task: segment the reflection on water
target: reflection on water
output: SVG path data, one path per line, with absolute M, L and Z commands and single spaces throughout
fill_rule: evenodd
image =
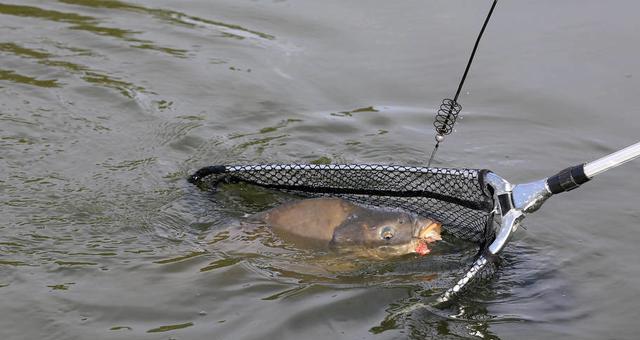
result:
M 553 202 L 531 217 L 532 225 L 507 248 L 498 277 L 446 309 L 430 306 L 472 258 L 476 249 L 454 241 L 428 257 L 407 256 L 383 262 L 295 248 L 263 228 L 239 229 L 245 215 L 265 210 L 292 197 L 241 185 L 228 185 L 216 192 L 195 188 L 184 179 L 203 165 L 269 162 L 424 164 L 432 145 L 432 113 L 457 82 L 488 4 L 471 1 L 324 1 L 22 0 L 0 0 L 0 301 L 0 339 L 205 338 L 242 339 L 411 338 L 635 338 L 639 268 L 637 263 L 637 181 L 619 182 L 620 178 L 635 178 L 639 168 L 633 163 Z M 632 143 L 638 119 L 631 106 L 638 96 L 637 3 L 585 1 L 577 8 L 573 2 L 505 2 L 498 5 L 461 97 L 464 118 L 439 152 L 438 166 L 489 168 L 517 182 L 534 179 Z
M 38 7 L 4 4 L 0 4 L 0 13 L 7 15 L 13 15 L 22 17 L 33 18 L 71 24 L 70 29 L 86 31 L 97 34 L 111 37 L 128 41 L 141 43 L 146 41 L 131 38 L 136 32 L 129 30 L 103 26 L 99 26 L 97 18 L 72 13 L 49 10 L 42 9 Z
M 105 8 L 132 11 L 151 15 L 171 23 L 192 26 L 210 26 L 218 29 L 222 29 L 226 36 L 241 39 L 248 37 L 257 37 L 270 40 L 275 39 L 272 35 L 244 28 L 239 25 L 231 24 L 190 16 L 179 12 L 167 10 L 148 8 L 119 1 L 103 0 L 59 0 L 60 2 L 69 4 L 99 8 Z
M 116 89 L 123 95 L 129 98 L 133 98 L 136 91 L 143 92 L 144 88 L 132 84 L 125 81 L 115 79 L 105 74 L 90 69 L 86 66 L 70 62 L 58 60 L 51 60 L 59 57 L 46 52 L 39 51 L 20 46 L 14 43 L 2 43 L 0 46 L 0 52 L 4 52 L 28 59 L 34 59 L 40 64 L 56 68 L 60 68 L 77 75 L 83 80 L 92 84 L 109 87 Z M 39 80 L 28 77 L 13 74 L 12 77 L 6 77 L 5 79 L 20 83 L 46 87 L 59 87 L 58 80 Z
M 0 14 L 52 21 L 61 23 L 70 24 L 69 29 L 85 31 L 131 43 L 129 47 L 163 52 L 176 57 L 187 58 L 187 50 L 162 46 L 150 40 L 134 38 L 144 32 L 104 26 L 102 23 L 104 19 L 75 13 L 44 9 L 38 7 L 0 3 Z M 189 27 L 203 26 L 219 31 L 223 37 L 230 37 L 240 39 L 250 38 L 271 40 L 275 39 L 272 35 L 252 30 L 236 25 L 189 16 L 175 11 L 153 9 L 118 1 L 86 0 L 61 0 L 60 2 L 72 5 L 128 11 L 150 15 L 173 24 L 185 25 Z M 36 60 L 40 64 L 56 68 L 60 68 L 76 75 L 90 84 L 109 87 L 116 89 L 124 96 L 132 99 L 136 97 L 136 92 L 146 92 L 146 88 L 93 69 L 82 64 L 61 60 L 65 56 L 57 55 L 41 50 L 36 50 L 21 46 L 13 42 L 1 42 L 0 47 L 0 52 L 12 54 L 19 57 Z M 18 73 L 13 70 L 0 69 L 0 80 L 8 81 L 42 87 L 59 87 L 65 85 L 56 79 L 41 79 Z M 91 50 L 74 47 L 69 47 L 70 50 L 82 53 L 86 56 L 91 54 Z M 166 101 L 160 101 L 159 105 L 160 109 L 166 108 Z
M 57 87 L 59 86 L 56 80 L 39 80 L 35 78 L 23 75 L 17 74 L 13 71 L 5 70 L 0 69 L 0 80 L 5 80 L 14 82 L 42 87 Z

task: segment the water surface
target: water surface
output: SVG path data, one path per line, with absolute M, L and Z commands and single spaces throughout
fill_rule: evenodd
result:
M 578 190 L 554 198 L 528 219 L 506 251 L 498 278 L 448 311 L 413 307 L 432 300 L 446 284 L 447 274 L 434 278 L 419 259 L 405 258 L 345 273 L 310 269 L 308 254 L 285 261 L 277 254 L 294 251 L 273 242 L 274 255 L 233 248 L 224 231 L 246 213 L 260 210 L 274 202 L 270 194 L 230 189 L 214 195 L 186 183 L 186 177 L 201 166 L 224 163 L 293 162 L 368 162 L 425 165 L 433 143 L 432 116 L 443 98 L 452 96 L 490 1 L 344 1 L 0 0 L 0 199 L 3 217 L 0 227 L 0 331 L 1 339 L 148 339 L 395 338 L 634 339 L 637 333 L 639 283 L 640 163 L 631 163 L 605 174 Z M 546 177 L 565 167 L 593 159 L 637 141 L 640 68 L 639 5 L 633 1 L 502 1 L 498 4 L 462 94 L 463 118 L 439 151 L 434 166 L 488 168 L 516 183 Z

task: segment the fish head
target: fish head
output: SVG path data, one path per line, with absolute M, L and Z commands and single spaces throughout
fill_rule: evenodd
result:
M 330 244 L 334 249 L 356 251 L 376 257 L 382 258 L 415 253 L 422 255 L 427 255 L 430 251 L 427 244 L 441 240 L 441 223 L 431 219 L 420 217 L 404 212 L 389 212 L 379 211 L 365 215 L 349 219 L 335 230 Z

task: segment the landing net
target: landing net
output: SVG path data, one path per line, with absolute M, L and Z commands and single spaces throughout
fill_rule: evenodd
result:
M 357 203 L 384 208 L 401 209 L 442 222 L 445 233 L 459 239 L 476 243 L 480 246 L 481 250 L 493 240 L 495 233 L 493 226 L 494 201 L 491 195 L 484 190 L 485 186 L 483 181 L 485 170 L 413 167 L 382 165 L 348 165 L 277 164 L 269 165 L 213 166 L 202 168 L 189 178 L 193 184 L 217 186 L 222 183 L 245 183 L 288 193 L 303 197 L 338 197 Z

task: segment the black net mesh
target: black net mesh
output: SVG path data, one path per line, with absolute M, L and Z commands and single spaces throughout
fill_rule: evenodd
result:
M 441 221 L 446 232 L 457 238 L 485 245 L 493 239 L 494 231 L 492 226 L 494 203 L 492 197 L 483 190 L 483 175 L 486 170 L 413 167 L 378 165 L 316 165 L 283 164 L 275 165 L 213 166 L 200 169 L 189 179 L 193 183 L 208 183 L 213 184 L 242 182 L 308 197 L 329 196 L 340 197 L 357 203 L 404 210 Z

